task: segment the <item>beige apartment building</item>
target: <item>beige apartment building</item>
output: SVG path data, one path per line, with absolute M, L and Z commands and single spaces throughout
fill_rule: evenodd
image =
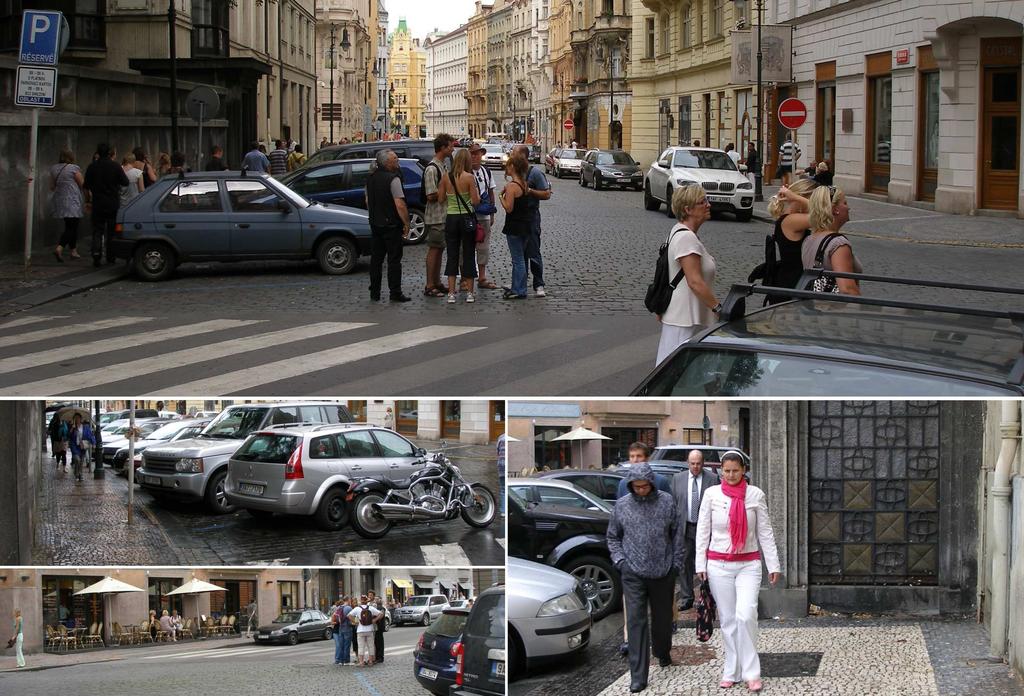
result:
M 514 7 L 506 0 L 496 0 L 486 18 L 488 47 L 487 48 L 486 97 L 486 119 L 485 132 L 503 132 L 511 117 L 510 100 L 510 93 L 512 12 Z
M 468 109 L 468 134 L 475 138 L 482 138 L 487 129 L 488 59 L 488 23 L 487 18 L 492 9 L 492 5 L 484 5 L 477 0 L 474 13 L 466 23 L 467 43 L 467 83 L 466 94 Z
M 425 105 L 426 85 L 425 54 L 418 38 L 413 37 L 405 19 L 401 17 L 396 30 L 389 38 L 389 87 L 390 109 L 389 120 L 392 126 L 392 131 L 411 137 L 426 137 Z
M 362 140 L 372 139 L 376 96 L 372 71 L 376 64 L 377 36 L 377 0 L 323 0 L 318 4 L 316 32 L 318 50 L 317 89 L 319 118 L 317 122 L 316 145 L 325 137 L 330 142 L 339 142 L 342 138 Z
M 548 19 L 549 49 L 545 64 L 552 80 L 549 104 L 549 141 L 543 146 L 546 151 L 560 143 L 567 144 L 578 139 L 575 127 L 567 129 L 563 127 L 568 118 L 574 122 L 575 106 L 569 95 L 572 93 L 575 73 L 571 39 L 574 16 L 572 3 L 565 0 L 557 0 L 552 6 Z

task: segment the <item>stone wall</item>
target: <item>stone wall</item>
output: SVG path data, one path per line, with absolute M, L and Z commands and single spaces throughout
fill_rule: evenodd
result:
M 0 461 L 0 477 L 5 483 L 0 490 L 0 564 L 28 565 L 31 561 L 38 485 L 43 465 L 43 401 L 0 401 L 0 450 L 6 454 Z

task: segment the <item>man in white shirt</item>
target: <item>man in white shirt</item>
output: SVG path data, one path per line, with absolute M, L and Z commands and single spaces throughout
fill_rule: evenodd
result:
M 704 457 L 702 451 L 694 449 L 688 455 L 689 472 L 676 474 L 672 482 L 672 493 L 675 500 L 680 529 L 683 530 L 683 568 L 678 581 L 680 605 L 680 610 L 685 611 L 694 606 L 693 578 L 695 573 L 696 529 L 700 504 L 707 489 L 719 484 L 718 477 L 711 471 L 704 470 Z
M 376 628 L 375 624 L 381 613 L 369 600 L 368 596 L 362 594 L 360 604 L 349 614 L 356 617 L 353 622 L 357 627 L 356 632 L 358 643 L 359 664 L 364 667 L 374 663 L 375 657 L 374 635 Z

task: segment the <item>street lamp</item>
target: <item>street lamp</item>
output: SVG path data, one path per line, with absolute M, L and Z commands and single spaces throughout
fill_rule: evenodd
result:
M 336 57 L 336 25 L 332 24 L 330 36 L 330 61 L 329 65 L 330 71 L 329 84 L 330 94 L 329 99 L 330 103 L 329 126 L 329 139 L 332 144 L 334 140 L 333 130 L 335 114 L 334 113 L 334 73 Z
M 388 133 L 390 98 L 389 85 L 385 78 L 384 110 L 384 117 L 381 134 L 381 139 L 383 139 L 383 134 Z M 376 64 L 372 70 L 372 74 L 375 79 L 379 79 L 381 72 Z

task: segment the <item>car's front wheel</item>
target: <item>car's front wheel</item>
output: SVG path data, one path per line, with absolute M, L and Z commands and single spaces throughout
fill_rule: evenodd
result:
M 655 211 L 660 207 L 660 202 L 652 196 L 649 183 L 645 183 L 643 187 L 644 195 L 644 206 L 647 211 Z
M 144 242 L 136 248 L 134 256 L 134 268 L 139 277 L 146 281 L 160 281 L 169 277 L 177 264 L 175 253 L 169 245 L 161 242 Z
M 580 187 L 586 187 L 586 181 L 584 173 L 581 171 L 578 182 Z
M 330 275 L 341 275 L 349 273 L 355 268 L 358 254 L 355 244 L 348 238 L 337 236 L 326 238 L 319 246 L 317 252 L 317 259 L 323 273 Z
M 670 218 L 675 219 L 672 208 L 672 204 L 673 190 L 671 186 L 668 186 L 666 192 L 666 215 Z
M 602 189 L 602 185 L 600 175 L 595 171 L 593 178 L 593 190 L 598 191 Z
M 431 621 L 429 612 L 424 612 L 420 622 L 422 626 L 426 627 L 430 625 Z
M 287 640 L 288 644 L 292 646 L 297 645 L 299 641 L 299 637 L 297 631 L 293 631 L 288 634 Z
M 560 569 L 577 578 L 590 604 L 592 617 L 595 622 L 602 619 L 618 609 L 622 599 L 621 580 L 608 559 L 596 556 L 582 556 L 574 559 Z
M 425 224 L 423 211 L 416 209 L 409 209 L 409 220 L 410 224 L 409 235 L 405 243 L 412 245 L 421 243 L 425 238 Z
M 225 469 L 213 475 L 207 485 L 204 497 L 207 508 L 216 514 L 227 514 L 235 511 L 235 506 L 229 502 L 225 492 L 225 483 L 227 472 L 226 467 Z

